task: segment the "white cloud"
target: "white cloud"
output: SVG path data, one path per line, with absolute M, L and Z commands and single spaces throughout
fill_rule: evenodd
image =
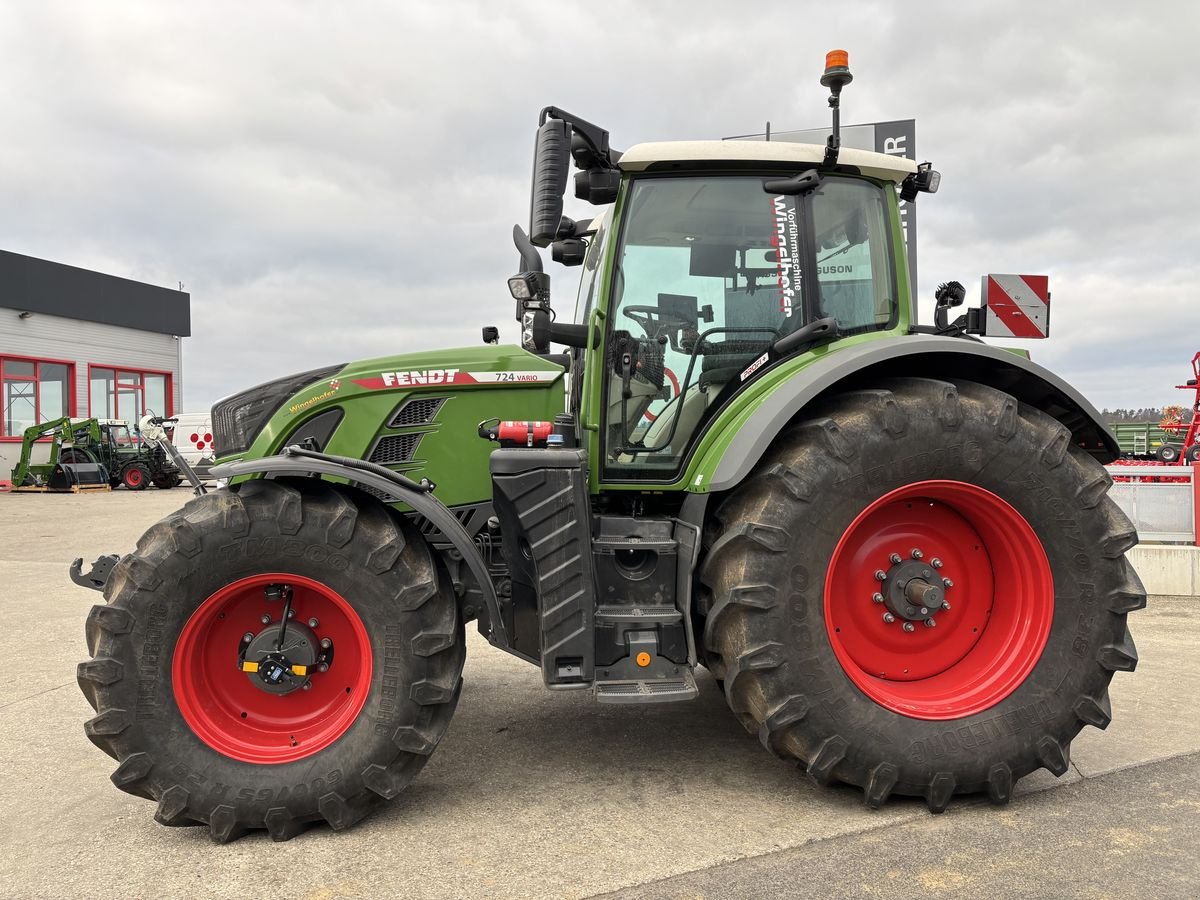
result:
M 642 140 L 707 137 L 826 123 L 825 93 L 817 83 L 825 49 L 847 47 L 856 79 L 843 97 L 847 122 L 917 117 L 919 147 L 945 174 L 941 194 L 921 199 L 921 295 L 953 277 L 972 287 L 987 270 L 1050 274 L 1055 337 L 1032 348 L 1038 358 L 1087 391 L 1099 407 L 1175 401 L 1170 385 L 1185 374 L 1200 327 L 1199 221 L 1189 194 L 1200 133 L 1200 71 L 1191 45 L 1200 17 L 1189 4 L 1082 4 L 843 3 L 827 8 L 784 3 L 614 2 L 601 5 L 440 3 L 10 4 L 0 25 L 6 87 L 0 99 L 6 139 L 0 144 L 0 247 L 172 286 L 181 279 L 192 293 L 194 333 L 186 345 L 188 406 L 196 407 L 251 383 L 321 362 L 475 342 L 484 323 L 516 333 L 504 284 L 516 258 L 507 235 L 526 210 L 532 131 L 541 105 L 558 104 L 609 128 L 617 148 Z M 557 295 L 564 306 L 576 273 L 557 271 Z

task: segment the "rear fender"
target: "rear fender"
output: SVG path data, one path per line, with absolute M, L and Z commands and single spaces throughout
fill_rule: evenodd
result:
M 997 388 L 1057 419 L 1071 431 L 1074 442 L 1105 464 L 1119 456 L 1119 445 L 1094 408 L 1076 389 L 1046 369 L 1007 350 L 967 339 L 929 336 L 899 336 L 857 344 L 821 357 L 764 397 L 729 440 L 712 448 L 698 466 L 700 472 L 713 472 L 706 484 L 698 480 L 692 490 L 715 492 L 733 489 L 749 474 L 778 434 L 811 404 L 825 396 L 846 390 L 871 386 L 886 378 L 901 376 L 968 380 Z

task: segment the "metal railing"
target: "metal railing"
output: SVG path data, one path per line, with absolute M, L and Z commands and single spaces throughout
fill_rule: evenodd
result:
M 1195 467 L 1191 465 L 1171 466 L 1146 466 L 1114 465 L 1105 469 L 1115 479 L 1109 495 L 1133 522 L 1142 542 L 1176 542 L 1196 544 L 1197 500 L 1197 483 Z

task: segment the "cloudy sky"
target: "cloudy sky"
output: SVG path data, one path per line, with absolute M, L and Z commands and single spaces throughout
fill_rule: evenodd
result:
M 290 371 L 362 357 L 475 343 L 483 324 L 499 324 L 506 341 L 518 336 L 504 279 L 516 268 L 510 226 L 526 218 L 532 135 L 539 108 L 558 104 L 608 128 L 618 149 L 644 140 L 705 138 L 826 123 L 825 91 L 817 84 L 826 49 L 847 48 L 855 78 L 842 100 L 847 123 L 916 117 L 919 152 L 944 173 L 941 193 L 921 199 L 920 293 L 927 298 L 940 280 L 961 279 L 975 298 L 984 271 L 1050 274 L 1053 339 L 1032 345 L 1035 357 L 1082 387 L 1097 406 L 1143 406 L 1177 401 L 1176 383 L 1200 346 L 1200 227 L 1194 175 L 1200 147 L 1200 10 L 1188 3 L 864 3 L 604 2 L 360 2 L 56 3 L 8 3 L 0 20 L 0 247 L 172 287 L 182 280 L 192 297 L 193 336 L 185 344 L 185 408 L 202 409 L 223 394 Z M 557 300 L 569 309 L 579 270 L 554 269 Z

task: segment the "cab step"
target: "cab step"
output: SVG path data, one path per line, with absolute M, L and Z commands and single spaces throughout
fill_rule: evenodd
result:
M 668 624 L 682 622 L 682 612 L 675 607 L 666 605 L 658 606 L 600 605 L 596 608 L 595 615 L 596 622 L 613 623 L 635 623 L 650 626 L 661 623 Z
M 594 686 L 594 695 L 597 702 L 609 704 L 640 704 L 673 702 L 690 700 L 698 696 L 698 688 L 692 672 L 686 670 L 674 677 L 639 680 L 628 679 L 605 681 L 597 681 Z

